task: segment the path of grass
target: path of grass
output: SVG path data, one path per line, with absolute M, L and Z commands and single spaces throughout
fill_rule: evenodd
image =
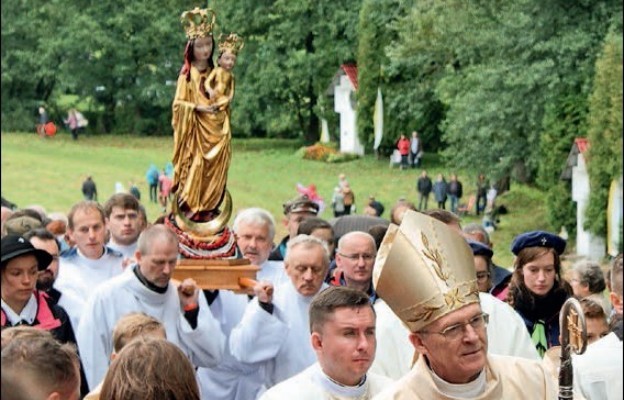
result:
M 128 136 L 83 136 L 75 143 L 67 132 L 62 132 L 53 138 L 42 140 L 33 134 L 3 133 L 1 157 L 2 174 L 1 187 L 3 196 L 23 207 L 33 204 L 41 204 L 48 212 L 57 211 L 67 212 L 72 204 L 82 199 L 80 188 L 86 175 L 92 175 L 99 192 L 99 199 L 102 203 L 114 192 L 115 182 L 121 182 L 127 189 L 130 179 L 138 183 L 151 221 L 162 213 L 159 207 L 147 201 L 149 195 L 144 174 L 152 162 L 161 168 L 171 159 L 172 139 Z M 278 223 L 278 239 L 286 233 L 281 221 L 282 203 L 296 195 L 296 183 L 315 184 L 320 195 L 329 203 L 339 173 L 345 173 L 356 195 L 357 210 L 362 210 L 369 194 L 375 195 L 386 207 L 386 218 L 393 203 L 402 196 L 416 202 L 415 183 L 420 170 L 401 171 L 389 168 L 387 159 L 379 160 L 369 156 L 348 163 L 332 164 L 301 160 L 294 155 L 298 145 L 294 142 L 279 140 L 234 140 L 232 164 L 229 173 L 229 189 L 233 197 L 235 210 L 251 206 L 263 207 L 272 212 Z M 508 206 L 510 214 L 501 217 L 500 228 L 491 236 L 495 246 L 495 262 L 508 267 L 513 259 L 508 246 L 516 234 L 529 229 L 546 229 L 543 195 L 539 190 L 515 184 L 510 191 L 499 198 L 498 203 Z M 424 163 L 432 179 L 439 172 L 449 175 L 451 169 L 440 165 L 434 155 L 428 155 Z M 458 171 L 459 179 L 464 182 L 465 200 L 473 193 L 474 172 L 470 171 Z M 328 219 L 333 215 L 327 207 L 321 216 Z M 467 216 L 462 223 L 478 221 L 475 216 Z

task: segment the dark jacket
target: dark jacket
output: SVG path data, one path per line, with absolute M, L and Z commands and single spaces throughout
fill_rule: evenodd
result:
M 536 327 L 539 323 L 544 325 L 546 340 L 546 349 L 541 349 L 536 345 L 537 350 L 542 355 L 548 348 L 560 345 L 559 338 L 560 331 L 559 322 L 559 312 L 564 302 L 571 296 L 566 290 L 558 287 L 556 282 L 554 287 L 545 297 L 537 297 L 527 293 L 526 289 L 523 290 L 516 287 L 509 289 L 514 291 L 514 308 L 523 319 L 530 335 L 534 335 Z
M 425 195 L 429 195 L 429 194 L 432 190 L 433 185 L 431 180 L 428 176 L 426 177 L 420 177 L 417 182 L 417 191 L 422 194 Z
M 457 198 L 461 198 L 463 195 L 463 188 L 462 183 L 456 180 L 455 181 L 451 180 L 448 184 L 448 194 L 456 196 Z
M 62 343 L 70 343 L 76 346 L 76 340 L 73 328 L 66 312 L 62 307 L 56 304 L 60 296 L 60 292 L 55 290 L 53 297 L 44 292 L 36 290 L 35 294 L 37 301 L 37 313 L 32 326 L 40 329 L 49 331 L 55 339 Z M 83 368 L 82 363 L 80 363 L 81 386 L 80 390 L 81 394 L 81 398 L 87 394 L 89 390 Z M 11 326 L 2 309 L 0 323 L 2 328 Z
M 287 243 L 289 239 L 289 236 L 285 236 L 281 241 L 271 252 L 269 256 L 268 260 L 273 261 L 283 261 L 286 253 Z

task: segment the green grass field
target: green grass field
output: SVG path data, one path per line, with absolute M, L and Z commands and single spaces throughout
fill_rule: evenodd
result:
M 173 142 L 171 137 L 101 136 L 81 136 L 77 142 L 72 141 L 69 133 L 62 131 L 52 138 L 41 139 L 33 133 L 2 133 L 1 165 L 2 169 L 1 188 L 3 196 L 21 207 L 37 204 L 42 206 L 49 212 L 58 211 L 67 212 L 72 204 L 82 199 L 81 186 L 87 174 L 94 177 L 102 204 L 115 191 L 115 182 L 121 182 L 127 190 L 131 179 L 138 184 L 151 221 L 162 213 L 160 207 L 150 202 L 144 173 L 152 162 L 162 169 L 171 158 Z M 335 164 L 303 160 L 294 155 L 298 147 L 297 142 L 282 140 L 250 139 L 234 141 L 232 162 L 229 172 L 228 186 L 234 202 L 234 211 L 251 206 L 258 206 L 269 210 L 276 218 L 278 240 L 285 234 L 282 220 L 282 203 L 297 195 L 296 183 L 307 185 L 314 183 L 328 206 L 320 216 L 329 220 L 332 216 L 329 204 L 340 173 L 345 173 L 355 193 L 357 210 L 361 212 L 369 195 L 373 195 L 387 207 L 383 217 L 388 217 L 391 206 L 400 196 L 416 202 L 417 196 L 415 185 L 420 169 L 402 171 L 389 166 L 387 157 L 379 160 L 370 155 L 351 162 Z M 513 259 L 509 250 L 510 242 L 517 233 L 534 229 L 548 229 L 545 217 L 543 193 L 536 189 L 513 183 L 511 190 L 498 198 L 497 204 L 505 204 L 510 213 L 500 217 L 499 229 L 492 235 L 495 253 L 494 261 L 503 266 L 509 266 Z M 441 165 L 436 156 L 429 154 L 424 161 L 424 165 L 432 179 L 439 173 L 446 175 L 454 171 L 452 167 Z M 471 171 L 456 171 L 464 186 L 464 203 L 474 192 L 475 173 Z M 463 218 L 462 223 L 479 221 L 473 214 Z M 436 206 L 431 197 L 429 207 Z

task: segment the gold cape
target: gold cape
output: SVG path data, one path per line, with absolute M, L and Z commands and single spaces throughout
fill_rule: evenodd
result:
M 191 65 L 190 81 L 186 82 L 186 76 L 181 74 L 178 78 L 176 92 L 172 108 L 173 112 L 172 125 L 174 133 L 174 151 L 173 158 L 174 172 L 173 187 L 180 201 L 187 204 L 191 211 L 196 212 L 213 210 L 218 207 L 224 195 L 231 156 L 231 140 L 230 111 L 229 107 L 215 113 L 199 113 L 195 111 L 196 105 L 211 105 L 211 101 L 204 92 L 204 83 L 210 71 L 201 72 Z

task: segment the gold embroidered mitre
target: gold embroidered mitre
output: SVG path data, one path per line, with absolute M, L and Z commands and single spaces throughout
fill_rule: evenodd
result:
M 400 226 L 391 224 L 378 251 L 373 272 L 374 287 L 377 293 L 412 332 L 418 331 L 443 316 L 468 304 L 479 302 L 478 289 L 472 252 L 465 239 L 458 233 L 441 222 L 423 214 L 411 210 L 406 212 Z
M 243 38 L 239 36 L 235 33 L 231 33 L 226 36 L 224 34 L 220 34 L 218 47 L 220 54 L 227 50 L 236 55 L 237 55 L 240 50 L 244 47 L 244 43 Z
M 183 12 L 180 18 L 188 40 L 196 39 L 201 37 L 205 37 L 211 34 L 212 32 L 216 17 L 216 13 L 211 9 L 201 9 L 196 7 L 192 10 Z

